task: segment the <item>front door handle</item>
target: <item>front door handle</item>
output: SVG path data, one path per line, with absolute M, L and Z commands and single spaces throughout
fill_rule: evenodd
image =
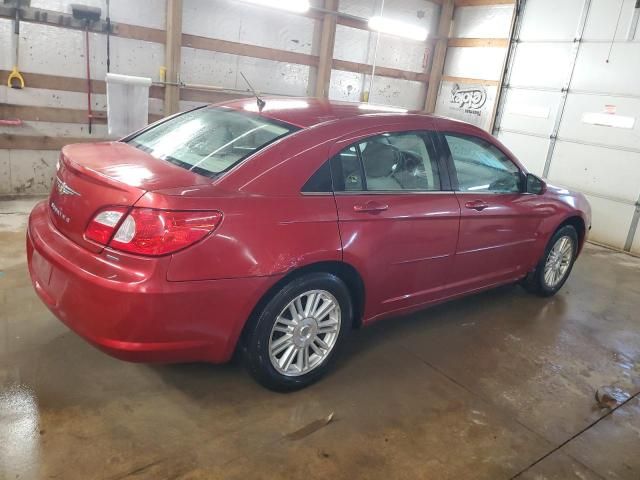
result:
M 473 200 L 475 201 L 470 201 L 465 204 L 465 207 L 469 209 L 473 209 L 477 211 L 481 211 L 489 207 L 489 205 L 483 201 L 481 200 Z
M 389 208 L 387 204 L 382 204 L 378 202 L 374 201 L 370 201 L 364 204 L 355 204 L 352 209 L 356 212 L 373 213 L 384 211 Z

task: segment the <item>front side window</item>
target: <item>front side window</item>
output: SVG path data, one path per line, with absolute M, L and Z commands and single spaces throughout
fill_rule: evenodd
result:
M 441 186 L 436 153 L 427 134 L 412 132 L 403 132 L 378 135 L 362 141 L 345 149 L 334 157 L 332 164 L 339 173 L 334 175 L 339 178 L 334 189 L 341 191 L 428 191 L 440 190 Z
M 484 140 L 476 137 L 453 134 L 445 134 L 446 139 L 457 174 L 458 188 L 462 192 L 516 193 L 520 191 L 521 175 L 518 167 L 495 146 Z
M 296 127 L 253 114 L 235 111 L 227 108 L 210 107 L 195 110 L 185 113 L 143 132 L 128 140 L 129 144 L 147 152 L 157 158 L 209 177 L 214 177 L 274 141 L 295 131 Z

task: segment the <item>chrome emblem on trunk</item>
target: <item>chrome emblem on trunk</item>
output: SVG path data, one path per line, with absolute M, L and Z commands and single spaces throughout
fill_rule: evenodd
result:
M 56 186 L 57 192 L 61 195 L 73 195 L 80 196 L 80 194 L 71 188 L 63 181 L 58 177 L 56 177 Z

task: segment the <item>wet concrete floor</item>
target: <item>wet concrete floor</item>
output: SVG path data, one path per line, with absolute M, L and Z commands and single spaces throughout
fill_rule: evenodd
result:
M 0 479 L 243 479 L 247 478 L 366 479 L 640 479 L 640 259 L 589 245 L 560 294 L 548 300 L 532 296 L 515 286 L 501 288 L 411 315 L 385 321 L 355 333 L 335 371 L 319 383 L 303 391 L 285 395 L 269 392 L 253 382 L 237 363 L 220 366 L 197 364 L 162 366 L 125 363 L 106 356 L 70 332 L 47 311 L 33 292 L 25 266 L 24 228 L 33 200 L 0 201 Z M 597 408 L 593 392 L 602 385 L 614 385 L 632 397 L 613 411 Z M 289 434 L 333 412 L 333 422 L 302 438 L 292 439 Z

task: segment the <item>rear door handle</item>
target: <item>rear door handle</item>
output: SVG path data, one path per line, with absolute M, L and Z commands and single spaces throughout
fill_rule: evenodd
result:
M 473 200 L 475 201 L 470 201 L 465 204 L 465 207 L 469 209 L 473 209 L 477 211 L 481 211 L 489 207 L 489 205 L 483 201 L 481 200 Z
M 374 201 L 370 201 L 364 204 L 357 204 L 352 207 L 355 212 L 373 213 L 378 212 L 385 211 L 389 208 L 387 204 L 382 204 L 378 202 Z

